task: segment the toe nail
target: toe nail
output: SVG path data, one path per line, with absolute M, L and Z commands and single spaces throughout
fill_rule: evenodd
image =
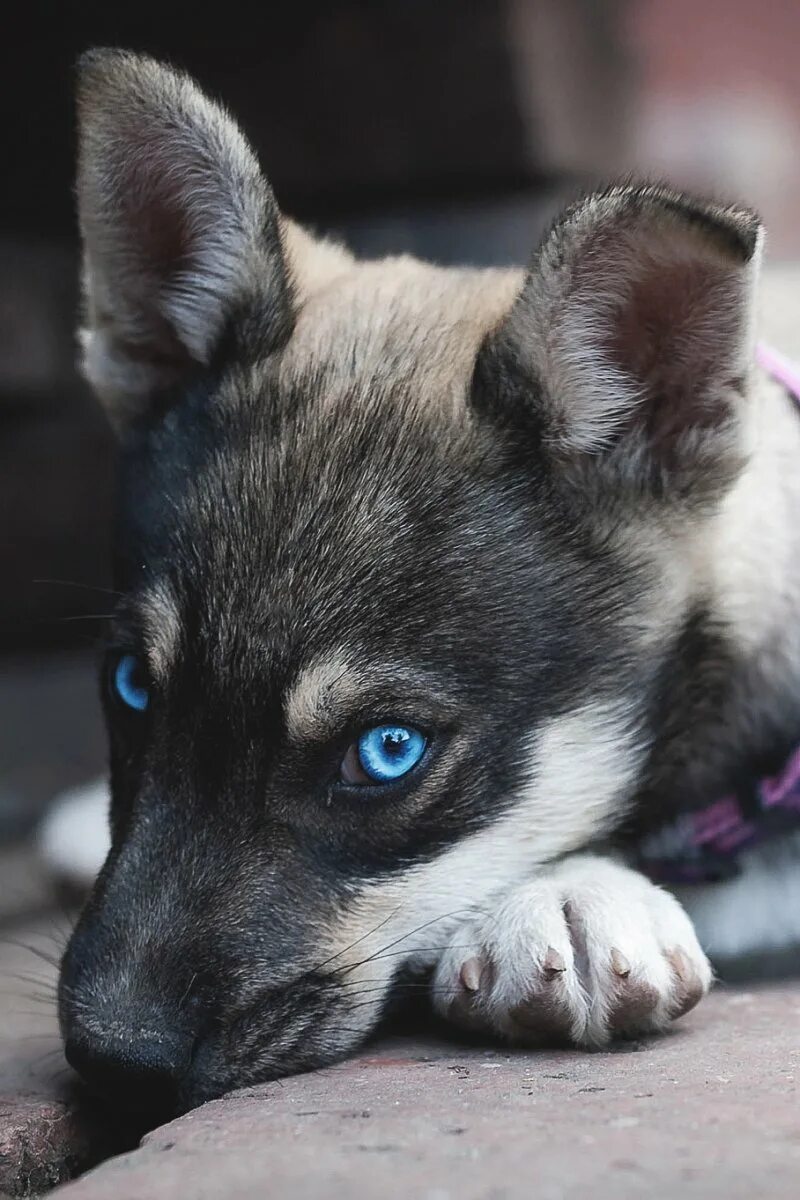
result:
M 677 976 L 682 982 L 687 983 L 693 974 L 691 965 L 685 953 L 680 948 L 676 948 L 667 954 L 667 956 Z
M 548 973 L 553 974 L 558 974 L 566 971 L 566 964 L 562 955 L 553 947 L 549 946 L 542 963 L 543 970 Z
M 467 991 L 476 992 L 480 989 L 481 979 L 483 972 L 483 962 L 477 957 L 472 957 L 463 963 L 460 970 L 460 980 L 463 986 Z
M 625 978 L 631 973 L 631 965 L 625 956 L 618 949 L 613 948 L 610 955 L 612 969 L 616 975 Z

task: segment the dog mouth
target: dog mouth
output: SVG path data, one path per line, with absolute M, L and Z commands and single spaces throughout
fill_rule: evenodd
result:
M 244 1016 L 234 1019 L 198 1043 L 179 1092 L 178 1103 L 186 1109 L 235 1089 L 268 1082 L 277 1078 L 330 1065 L 349 1054 L 365 1041 L 380 1022 L 385 1006 L 380 998 L 372 996 L 367 1000 L 352 1000 L 335 984 L 322 988 L 300 983 L 262 1001 Z

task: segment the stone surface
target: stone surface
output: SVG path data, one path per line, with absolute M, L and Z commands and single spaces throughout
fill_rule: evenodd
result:
M 427 1200 L 561 1200 L 693 1197 L 730 1200 L 797 1196 L 800 1172 L 800 983 L 785 983 L 748 990 L 721 987 L 666 1038 L 624 1046 L 610 1053 L 512 1052 L 414 1036 L 390 1039 L 333 1068 L 236 1093 L 150 1133 L 139 1148 L 110 1159 L 57 1192 L 70 1200 L 155 1200 L 281 1197 L 303 1200 L 420 1197 Z M 74 1088 L 60 1052 L 54 1013 L 55 960 L 65 937 L 67 917 L 18 924 L 0 910 L 0 1160 L 0 1197 L 33 1195 L 136 1143 L 134 1134 L 102 1104 L 92 1105 Z M 18 860 L 18 878 L 26 877 L 25 862 Z M 26 881 L 35 895 L 32 866 Z
M 37 1195 L 71 1178 L 103 1157 L 100 1148 L 104 1143 L 96 1138 L 95 1124 L 90 1114 L 59 1097 L 48 1099 L 42 1095 L 17 1092 L 12 1095 L 0 1095 L 0 1183 L 13 1197 Z
M 791 983 L 747 991 L 721 988 L 667 1037 L 601 1054 L 512 1052 L 413 1037 L 391 1039 L 334 1068 L 233 1094 L 148 1134 L 140 1148 L 110 1159 L 57 1192 L 72 1200 L 209 1198 L 265 1197 L 320 1198 L 422 1197 L 427 1200 L 565 1200 L 591 1193 L 595 1200 L 682 1196 L 730 1200 L 796 1196 L 800 1177 L 800 985 Z M 23 1197 L 59 1183 L 131 1143 L 133 1134 L 102 1105 L 91 1106 L 73 1087 L 61 1057 L 54 1015 L 55 961 L 66 931 L 66 917 L 17 925 L 7 917 L 0 945 L 0 1193 Z M 33 889 L 34 868 L 17 859 L 17 880 Z
M 553 1200 L 700 1197 L 707 1200 L 797 1197 L 800 1177 L 800 986 L 785 985 L 746 992 L 720 990 L 665 1038 L 604 1053 L 551 1052 L 533 1053 L 460 1046 L 436 1041 L 394 1039 L 334 1068 L 243 1091 L 207 1105 L 149 1134 L 139 1149 L 108 1161 L 57 1193 L 66 1200 L 154 1200 L 283 1197 L 304 1200 L 411 1197 L 432 1200 Z

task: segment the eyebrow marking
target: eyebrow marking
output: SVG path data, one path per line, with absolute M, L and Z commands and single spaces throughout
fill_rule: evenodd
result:
M 181 637 L 181 624 L 177 602 L 171 587 L 161 580 L 139 597 L 137 603 L 141 617 L 144 648 L 153 676 L 159 679 L 165 679 L 176 657 Z
M 337 716 L 343 708 L 355 706 L 355 702 L 367 693 L 373 694 L 382 687 L 390 689 L 399 683 L 424 690 L 429 696 L 433 692 L 440 704 L 446 705 L 446 697 L 441 694 L 441 684 L 423 671 L 388 661 L 353 664 L 353 652 L 340 647 L 331 651 L 329 655 L 317 659 L 301 670 L 285 694 L 284 709 L 289 736 L 300 740 L 321 739 L 335 731 Z
M 358 692 L 364 678 L 347 659 L 343 648 L 337 648 L 326 657 L 318 659 L 302 669 L 286 693 L 284 707 L 289 734 L 299 739 L 322 735 L 330 730 L 331 712 Z

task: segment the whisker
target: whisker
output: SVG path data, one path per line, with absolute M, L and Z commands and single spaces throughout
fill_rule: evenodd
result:
M 348 1008 L 347 1012 L 354 1012 L 363 1007 L 374 1007 L 379 1002 L 375 999 L 366 999 Z M 432 991 L 430 995 L 453 996 L 460 995 L 460 989 L 455 988 L 445 988 Z
M 470 906 L 450 911 L 423 923 L 385 945 L 371 955 L 356 963 L 342 969 L 344 974 L 348 974 L 359 966 L 386 957 L 392 957 L 385 952 L 407 940 L 423 930 L 435 924 L 464 912 L 474 912 L 474 908 Z M 407 951 L 400 951 L 396 953 L 407 953 Z
M 37 969 L 35 967 L 29 970 L 8 972 L 5 973 L 31 983 L 53 987 L 55 986 L 55 979 L 51 970 Z
M 188 997 L 198 977 L 198 972 L 195 972 L 192 976 L 186 989 L 179 1002 L 179 1008 L 182 1008 Z
M 396 957 L 402 957 L 409 954 L 408 949 L 399 949 L 390 952 L 382 953 L 378 953 L 353 965 L 346 973 L 361 965 L 366 965 L 373 962 L 378 962 Z M 418 951 L 414 949 L 413 953 L 438 953 L 443 952 L 451 948 L 451 943 L 444 945 L 427 947 L 423 950 Z M 458 948 L 469 949 L 475 949 L 478 943 L 462 945 Z
M 12 1015 L 22 1017 L 32 1017 L 40 1020 L 45 1014 L 40 1011 L 33 1011 L 29 1009 L 8 1009 L 9 1014 Z M 53 1016 L 55 1015 L 51 1005 L 49 1015 Z M 26 998 L 31 1002 L 36 1002 L 34 998 Z
M 115 596 L 120 596 L 124 594 L 114 589 L 69 580 L 42 578 L 36 578 L 31 580 L 32 583 L 38 585 L 50 585 L 75 588 L 80 590 L 89 591 Z
M 27 1003 L 40 1006 L 40 1008 L 51 1013 L 55 1011 L 56 999 L 54 996 L 37 995 L 33 993 L 26 993 L 18 991 L 11 991 L 5 990 L 0 994 L 9 999 L 18 1000 L 22 1000 Z
M 56 1056 L 63 1056 L 63 1052 L 60 1046 L 48 1051 L 44 1054 L 33 1061 L 30 1065 L 33 1070 L 36 1070 L 46 1062 Z
M 62 953 L 75 925 L 75 917 L 61 906 L 60 915 L 67 928 L 61 928 L 54 917 L 49 918 L 54 929 L 37 931 L 37 936 L 47 939 L 57 948 L 58 952 Z
M 114 613 L 89 613 L 85 614 L 73 614 L 49 618 L 43 618 L 35 624 L 57 624 L 84 621 L 101 621 L 112 620 L 117 615 Z
M 53 999 L 56 995 L 57 990 L 54 982 L 33 977 L 31 977 L 24 973 L 8 971 L 4 973 L 7 979 L 17 981 L 34 989 L 35 994 L 43 998 Z
M 414 951 L 414 954 L 428 954 L 441 953 L 447 950 L 456 949 L 467 951 L 476 951 L 481 943 L 477 941 L 469 943 L 451 943 L 439 946 L 428 946 Z M 368 959 L 364 960 L 363 964 L 355 964 L 355 966 L 368 964 L 372 962 L 378 962 L 384 959 L 406 955 L 407 950 L 398 950 L 390 953 L 376 955 Z M 379 980 L 354 980 L 350 984 L 346 979 L 337 982 L 339 987 L 357 986 L 362 982 L 379 982 Z
M 1 939 L 3 944 L 25 950 L 41 960 L 51 967 L 58 969 L 60 966 L 60 961 L 47 953 L 39 947 L 27 942 L 14 938 L 6 938 Z
M 55 1082 L 68 1077 L 75 1078 L 75 1073 L 69 1065 L 67 1065 L 58 1071 L 53 1073 L 52 1078 Z
M 350 993 L 348 997 L 368 996 L 374 994 L 384 994 L 388 997 L 393 997 L 399 993 L 433 995 L 452 995 L 459 994 L 461 990 L 458 986 L 448 987 L 436 987 L 424 984 L 417 985 L 401 985 L 389 988 L 373 987 Z M 351 1005 L 347 1011 L 354 1011 L 359 1005 Z
M 8 978 L 12 978 L 41 989 L 55 991 L 55 982 L 51 977 L 43 975 L 31 974 L 26 972 L 12 971 L 6 971 L 5 973 Z
M 330 963 L 348 952 L 357 945 L 386 925 L 401 909 L 397 908 L 375 926 L 362 935 L 347 946 L 334 954 L 313 969 L 312 973 L 317 973 L 322 970 Z

